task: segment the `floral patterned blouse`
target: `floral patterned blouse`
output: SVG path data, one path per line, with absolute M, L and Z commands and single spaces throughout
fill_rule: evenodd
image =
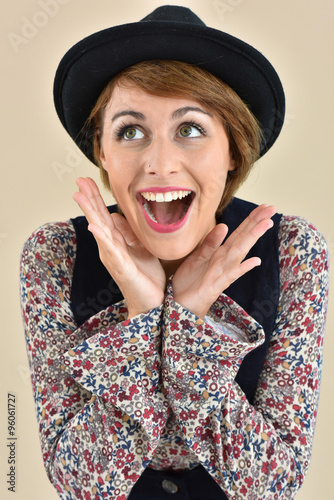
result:
M 21 261 L 21 284 L 23 317 L 42 452 L 47 474 L 62 499 L 98 500 L 103 498 L 125 500 L 146 467 L 157 469 L 190 469 L 201 463 L 230 499 L 264 500 L 293 497 L 302 484 L 309 465 L 316 419 L 321 375 L 323 341 L 328 289 L 328 257 L 326 244 L 320 233 L 306 219 L 283 216 L 279 228 L 280 272 L 280 296 L 275 326 L 252 406 L 234 380 L 244 356 L 264 341 L 264 332 L 260 325 L 229 297 L 221 293 L 204 322 L 174 301 L 172 286 L 168 284 L 164 303 L 160 307 L 128 320 L 126 304 L 122 301 L 99 312 L 78 328 L 74 320 L 70 303 L 72 275 L 76 254 L 75 232 L 71 222 L 46 224 L 35 231 L 24 245 Z

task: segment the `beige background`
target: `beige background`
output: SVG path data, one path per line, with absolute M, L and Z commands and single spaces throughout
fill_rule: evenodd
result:
M 23 242 L 36 227 L 47 221 L 63 220 L 80 213 L 72 199 L 76 177 L 90 175 L 98 179 L 96 170 L 78 151 L 62 128 L 53 108 L 52 93 L 53 76 L 60 58 L 71 45 L 92 32 L 115 25 L 138 20 L 158 6 L 168 2 L 158 0 L 129 0 L 123 1 L 99 0 L 1 0 L 1 59 L 2 63 L 1 94 L 2 157 L 1 178 L 0 241 L 1 267 L 1 331 L 0 458 L 0 498 L 41 500 L 58 498 L 44 472 L 40 452 L 19 307 L 18 280 L 19 254 Z M 334 2 L 330 0 L 181 0 L 169 2 L 191 7 L 207 24 L 244 39 L 262 51 L 275 66 L 283 81 L 287 100 L 287 121 L 279 141 L 259 164 L 239 194 L 248 200 L 275 204 L 281 213 L 304 215 L 313 222 L 327 238 L 332 258 L 334 253 L 333 194 L 333 40 Z M 319 414 L 311 466 L 303 488 L 297 496 L 298 500 L 318 499 L 325 500 L 332 498 L 333 451 L 334 447 L 332 426 L 333 394 L 331 355 L 333 351 L 333 314 L 329 314 L 325 350 L 325 358 Z M 17 400 L 17 493 L 9 493 L 5 483 L 8 470 L 6 444 L 7 392 L 15 393 Z M 46 14 L 41 5 L 48 2 L 54 6 Z

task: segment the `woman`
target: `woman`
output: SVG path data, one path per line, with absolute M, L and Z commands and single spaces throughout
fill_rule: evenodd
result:
M 102 177 L 113 193 L 118 205 L 106 208 L 95 183 L 90 179 L 78 179 L 79 192 L 74 196 L 86 216 L 41 227 L 26 242 L 22 255 L 22 300 L 30 366 L 46 472 L 61 498 L 163 499 L 168 498 L 261 499 L 292 498 L 303 482 L 309 463 L 317 411 L 328 286 L 326 245 L 320 233 L 304 219 L 276 214 L 274 207 L 253 205 L 233 197 L 256 159 L 270 149 L 280 132 L 284 115 L 284 94 L 276 72 L 261 54 L 240 40 L 207 27 L 188 8 L 164 6 L 137 23 L 111 28 L 87 38 L 68 51 L 59 66 L 55 81 L 55 103 L 60 120 L 83 152 L 101 169 Z

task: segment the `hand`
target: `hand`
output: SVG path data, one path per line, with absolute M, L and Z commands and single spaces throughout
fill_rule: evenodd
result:
M 200 246 L 180 265 L 173 278 L 173 292 L 175 300 L 200 318 L 204 318 L 213 303 L 222 292 L 241 276 L 262 263 L 257 256 L 244 260 L 246 255 L 259 238 L 274 224 L 271 218 L 276 212 L 275 207 L 262 205 L 254 209 L 251 213 L 229 237 L 223 245 L 222 244 L 229 230 L 225 224 L 218 224 L 206 237 Z
M 77 183 L 79 190 L 73 197 L 84 213 L 89 223 L 88 229 L 92 232 L 98 245 L 100 258 L 103 263 L 119 287 L 127 305 L 129 318 L 148 311 L 163 304 L 166 282 L 165 273 L 158 259 L 149 253 L 143 246 L 130 227 L 126 219 L 119 214 L 110 214 L 102 198 L 95 182 L 90 178 L 78 178 Z

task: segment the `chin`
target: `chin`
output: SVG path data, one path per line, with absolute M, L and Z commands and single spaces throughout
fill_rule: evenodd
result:
M 184 260 L 187 256 L 191 254 L 195 247 L 190 247 L 187 245 L 186 249 L 184 244 L 178 245 L 168 244 L 166 241 L 165 244 L 152 246 L 146 247 L 152 254 L 160 260 L 173 262 L 174 261 L 180 261 Z

